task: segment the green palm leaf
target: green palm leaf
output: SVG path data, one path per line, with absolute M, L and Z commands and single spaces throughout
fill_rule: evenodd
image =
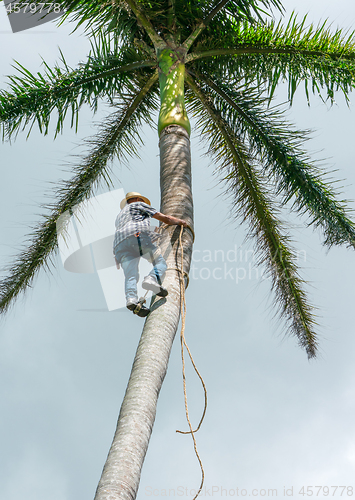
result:
M 62 130 L 67 112 L 71 111 L 71 125 L 77 128 L 80 109 L 84 103 L 90 105 L 95 113 L 99 99 L 104 97 L 111 101 L 116 96 L 124 95 L 129 88 L 134 88 L 134 76 L 137 80 L 139 73 L 139 68 L 157 65 L 154 61 L 141 58 L 145 55 L 140 51 L 124 47 L 119 47 L 116 40 L 112 40 L 103 37 L 92 46 L 87 62 L 74 70 L 68 67 L 63 55 L 61 59 L 62 67 L 56 65 L 53 70 L 44 62 L 45 70 L 44 74 L 39 73 L 33 74 L 17 62 L 15 67 L 22 76 L 10 76 L 10 90 L 0 92 L 0 123 L 2 127 L 3 137 L 11 138 L 18 131 L 30 125 L 29 134 L 35 122 L 42 133 L 47 134 L 52 112 L 57 111 L 56 135 Z
M 273 174 L 279 193 L 284 193 L 283 204 L 295 197 L 294 207 L 302 213 L 307 212 L 311 219 L 309 224 L 321 227 L 325 235 L 325 244 L 329 247 L 335 244 L 339 245 L 344 243 L 355 248 L 355 224 L 347 216 L 349 210 L 344 202 L 338 201 L 331 185 L 323 181 L 321 172 L 303 150 L 302 146 L 306 138 L 306 133 L 294 130 L 283 118 L 280 111 L 267 109 L 263 105 L 265 101 L 258 93 L 247 89 L 243 85 L 241 91 L 236 91 L 229 88 L 221 81 L 213 82 L 209 77 L 199 74 L 200 78 L 212 89 L 214 96 L 218 101 L 221 114 L 233 130 L 243 141 L 249 143 L 249 149 L 263 167 L 266 175 Z
M 135 146 L 140 137 L 135 134 L 142 122 L 151 123 L 151 112 L 157 108 L 157 104 L 154 94 L 148 94 L 156 84 L 159 74 L 156 72 L 142 87 L 136 87 L 135 92 L 131 91 L 124 101 L 115 105 L 116 111 L 105 119 L 105 125 L 101 127 L 98 134 L 87 143 L 91 145 L 91 151 L 78 167 L 74 168 L 75 175 L 72 179 L 63 183 L 56 193 L 57 201 L 50 206 L 50 214 L 43 217 L 42 221 L 29 236 L 30 243 L 16 259 L 14 263 L 7 269 L 8 275 L 0 284 L 0 313 L 6 311 L 17 296 L 29 286 L 42 266 L 48 267 L 52 253 L 57 247 L 57 239 L 56 224 L 60 215 L 91 196 L 95 188 L 103 179 L 109 186 L 110 182 L 108 163 L 116 157 L 121 161 L 137 153 Z
M 306 295 L 302 287 L 303 281 L 298 274 L 295 255 L 289 245 L 290 241 L 288 237 L 282 233 L 283 225 L 276 217 L 277 209 L 266 194 L 267 190 L 266 184 L 253 165 L 253 159 L 229 125 L 223 117 L 220 109 L 215 106 L 212 96 L 208 94 L 208 89 L 203 89 L 187 75 L 187 82 L 192 92 L 187 95 L 190 111 L 198 118 L 198 127 L 202 136 L 209 145 L 209 153 L 219 164 L 219 171 L 227 182 L 230 192 L 233 197 L 233 204 L 236 215 L 249 225 L 249 237 L 253 237 L 256 242 L 255 247 L 259 255 L 258 264 L 265 264 L 270 274 L 281 316 L 287 320 L 289 331 L 297 337 L 301 346 L 306 349 L 309 358 L 316 356 L 317 342 L 314 330 L 315 322 L 311 307 L 307 302 Z
M 306 25 L 306 16 L 300 22 L 293 14 L 285 27 L 282 22 L 256 23 L 240 22 L 234 25 L 234 29 L 218 36 L 209 36 L 208 29 L 198 41 L 193 52 L 188 55 L 187 62 L 200 60 L 197 68 L 212 77 L 223 74 L 230 79 L 230 85 L 233 81 L 243 78 L 246 82 L 262 86 L 267 85 L 270 99 L 280 82 L 288 81 L 288 96 L 290 103 L 300 82 L 304 80 L 307 98 L 310 90 L 322 96 L 322 88 L 325 92 L 325 97 L 333 99 L 336 91 L 342 91 L 346 98 L 354 86 L 355 54 L 355 34 L 338 29 L 333 33 L 325 22 L 317 27 Z M 205 58 L 209 60 L 200 61 Z

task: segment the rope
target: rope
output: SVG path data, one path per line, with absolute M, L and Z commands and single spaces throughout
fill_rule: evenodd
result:
M 190 225 L 187 225 L 186 228 L 189 229 L 192 234 L 193 238 L 193 244 L 195 241 L 195 235 L 194 231 Z
M 150 290 L 147 290 L 144 295 L 144 296 L 139 298 L 138 302 L 134 310 L 133 311 L 134 314 L 138 314 L 140 311 L 142 307 L 146 302 L 146 297 L 149 291 Z
M 187 344 L 184 336 L 186 316 L 186 306 L 183 265 L 183 254 L 182 235 L 184 226 L 181 226 L 179 237 L 179 243 L 181 251 L 181 269 L 175 269 L 179 271 L 180 283 L 180 296 L 181 318 L 181 330 L 180 337 L 181 349 L 182 365 L 183 385 L 186 417 L 190 430 L 186 432 L 177 430 L 176 432 L 183 434 L 191 434 L 194 445 L 194 450 L 198 460 L 201 470 L 201 476 L 202 474 L 201 483 L 199 489 L 193 500 L 197 498 L 201 491 L 204 483 L 204 478 L 205 476 L 203 466 L 197 448 L 196 440 L 194 434 L 199 430 L 206 413 L 207 405 L 207 392 L 205 384 L 202 377 L 197 368 L 194 361 L 190 350 Z M 186 348 L 193 366 L 203 386 L 205 399 L 203 414 L 197 428 L 193 431 L 189 416 L 187 399 L 184 352 L 184 345 Z
M 195 233 L 193 229 L 190 225 L 187 225 L 186 228 L 187 229 L 191 232 L 193 239 L 193 244 L 195 241 Z M 169 227 L 167 224 L 163 223 L 158 227 L 160 228 L 157 228 L 157 232 L 161 234 L 161 229 Z
M 186 273 L 185 270 L 183 273 L 185 279 L 186 277 L 186 284 L 185 289 L 187 289 L 189 285 L 189 277 L 188 273 Z M 181 270 L 179 268 L 175 268 L 169 267 L 168 266 L 167 271 L 170 270 L 174 270 L 180 273 L 181 273 Z

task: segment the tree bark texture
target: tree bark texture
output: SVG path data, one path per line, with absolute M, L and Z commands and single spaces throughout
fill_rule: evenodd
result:
M 170 292 L 164 300 L 157 296 L 151 306 L 151 312 L 146 320 L 137 350 L 125 395 L 121 408 L 116 431 L 96 493 L 95 500 L 132 500 L 136 497 L 142 468 L 155 418 L 158 397 L 167 369 L 172 344 L 178 327 L 180 315 L 180 297 L 179 274 L 175 269 L 180 268 L 179 227 L 171 226 L 165 232 L 162 250 L 167 262 L 168 268 L 163 284 Z M 161 191 L 161 212 L 170 215 L 185 219 L 192 227 L 193 221 L 193 210 L 191 186 L 191 168 L 189 135 L 183 127 L 176 125 L 170 125 L 163 130 L 160 139 Z M 190 231 L 185 229 L 183 234 L 184 256 L 184 271 L 189 272 L 192 250 L 192 236 Z

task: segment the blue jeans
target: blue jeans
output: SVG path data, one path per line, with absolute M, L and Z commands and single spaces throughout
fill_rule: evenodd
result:
M 137 300 L 137 283 L 139 279 L 139 274 L 138 269 L 140 257 L 144 258 L 153 264 L 153 268 L 149 275 L 155 279 L 161 284 L 165 274 L 167 267 L 165 260 L 158 249 L 151 240 L 148 233 L 141 233 L 139 237 L 131 236 L 122 241 L 115 249 L 115 253 L 116 261 L 120 263 L 125 275 L 125 289 L 126 299 L 132 298 Z

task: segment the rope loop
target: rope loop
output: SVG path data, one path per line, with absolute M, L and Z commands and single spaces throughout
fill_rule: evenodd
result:
M 183 273 L 185 280 L 186 278 L 185 291 L 188 288 L 189 284 L 189 277 L 188 273 L 184 271 Z M 170 270 L 174 270 L 180 273 L 182 272 L 179 268 L 175 268 L 169 267 L 168 266 L 167 271 Z
M 193 244 L 195 241 L 195 233 L 193 229 L 190 225 L 187 225 L 186 228 L 187 229 L 191 232 L 193 239 Z M 165 229 L 169 227 L 169 225 L 164 223 L 162 223 L 159 227 L 158 229 L 157 227 L 157 232 L 161 234 L 161 232 L 160 230 L 165 228 Z
M 200 466 L 201 472 L 201 483 L 198 491 L 192 500 L 196 499 L 202 490 L 205 475 L 201 459 L 198 452 L 196 443 L 195 434 L 200 428 L 206 413 L 207 405 L 207 390 L 203 379 L 197 368 L 192 356 L 191 352 L 186 342 L 184 333 L 185 329 L 186 313 L 186 301 L 185 296 L 184 275 L 188 277 L 187 273 L 184 273 L 183 266 L 183 254 L 182 235 L 184 226 L 181 226 L 179 237 L 179 243 L 181 251 L 181 268 L 172 269 L 179 271 L 180 283 L 180 297 L 181 319 L 181 325 L 180 342 L 181 346 L 182 368 L 183 384 L 185 407 L 185 412 L 190 431 L 181 431 L 177 430 L 176 432 L 183 434 L 191 434 L 194 446 L 194 450 Z M 184 352 L 184 347 L 186 348 L 195 371 L 201 381 L 204 391 L 205 400 L 203 413 L 197 428 L 193 430 L 189 416 L 187 397 Z M 194 231 L 190 228 L 192 232 Z

